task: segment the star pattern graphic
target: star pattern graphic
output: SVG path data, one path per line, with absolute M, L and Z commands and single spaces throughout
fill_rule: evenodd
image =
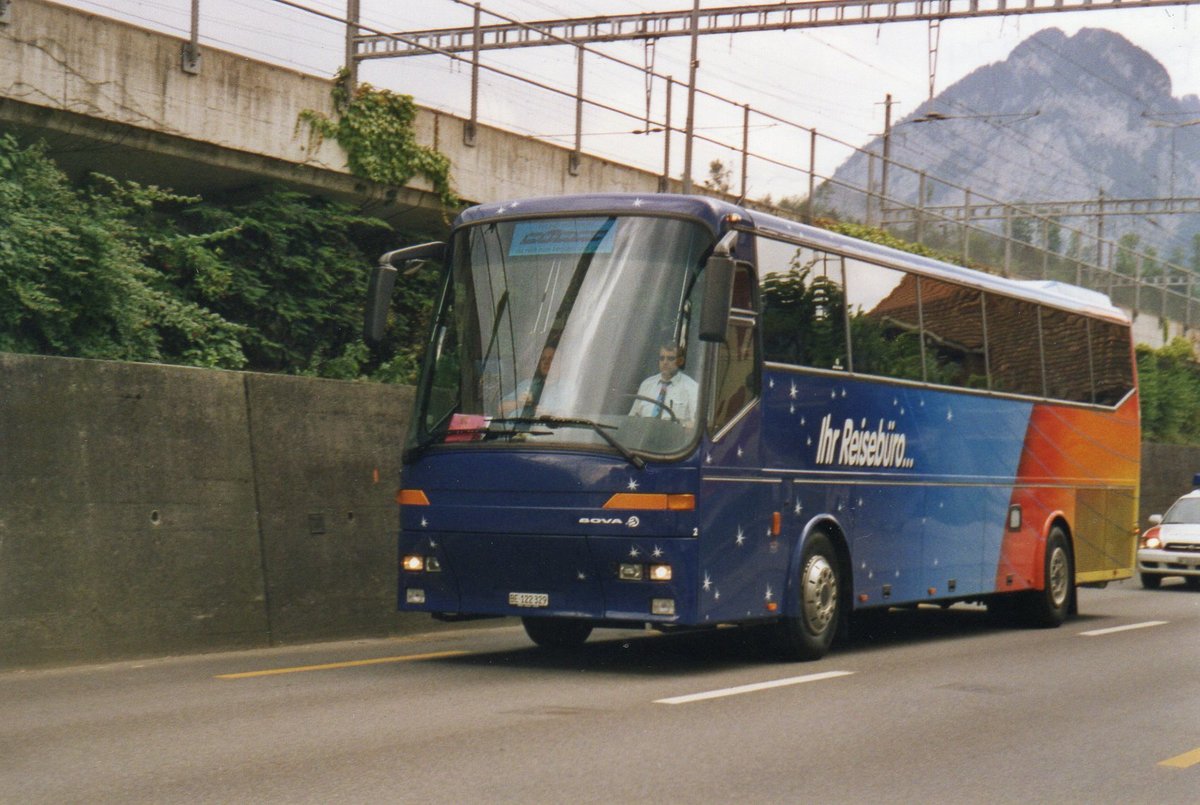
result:
M 737 532 L 735 539 L 735 544 L 739 547 L 743 545 L 745 541 L 745 537 L 744 532 L 741 526 L 739 526 Z
M 656 559 L 662 557 L 664 552 L 660 547 L 656 545 L 653 549 L 651 556 Z
M 710 591 L 713 587 L 713 583 L 708 573 L 706 571 L 702 585 L 702 589 L 706 592 Z
M 428 521 L 423 516 L 420 521 L 420 527 L 424 528 L 428 526 Z
M 636 479 L 630 478 L 627 484 L 627 489 L 630 491 L 635 491 L 640 487 Z
M 630 558 L 636 558 L 640 556 L 640 549 L 635 545 L 630 548 L 629 554 Z

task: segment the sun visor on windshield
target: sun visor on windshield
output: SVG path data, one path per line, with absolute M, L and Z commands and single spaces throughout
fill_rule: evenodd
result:
M 609 217 L 569 218 L 518 222 L 514 228 L 514 233 L 509 248 L 509 257 L 563 254 L 611 254 L 620 224 L 617 219 Z

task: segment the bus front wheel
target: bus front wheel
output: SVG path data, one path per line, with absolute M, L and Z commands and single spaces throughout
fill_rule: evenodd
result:
M 841 618 L 841 581 L 838 561 L 831 542 L 827 534 L 816 532 L 806 543 L 802 554 L 793 611 L 780 624 L 780 642 L 784 657 L 792 660 L 809 661 L 821 658 L 828 652 Z
M 525 617 L 521 620 L 528 637 L 538 646 L 550 649 L 567 649 L 579 647 L 587 640 L 593 629 L 592 624 L 584 620 L 569 618 L 546 618 Z

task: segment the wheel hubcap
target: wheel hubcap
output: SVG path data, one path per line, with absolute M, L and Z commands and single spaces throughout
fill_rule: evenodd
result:
M 802 574 L 802 606 L 804 619 L 811 631 L 818 634 L 824 632 L 833 620 L 837 606 L 837 587 L 836 576 L 832 567 L 824 556 L 813 556 L 807 563 Z
M 1056 608 L 1063 606 L 1066 601 L 1069 589 L 1068 568 L 1067 554 L 1063 548 L 1056 546 L 1051 555 L 1049 565 L 1047 582 L 1053 604 Z

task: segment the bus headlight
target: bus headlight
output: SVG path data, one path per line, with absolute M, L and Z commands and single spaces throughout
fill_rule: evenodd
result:
M 674 599 L 654 598 L 651 602 L 651 613 L 655 615 L 660 615 L 671 616 L 675 615 L 675 603 Z
M 663 582 L 672 580 L 672 567 L 668 564 L 651 564 L 649 567 L 649 580 Z
M 402 558 L 402 566 L 405 571 L 416 572 L 422 572 L 425 568 L 425 561 L 424 557 L 416 555 L 409 555 Z

